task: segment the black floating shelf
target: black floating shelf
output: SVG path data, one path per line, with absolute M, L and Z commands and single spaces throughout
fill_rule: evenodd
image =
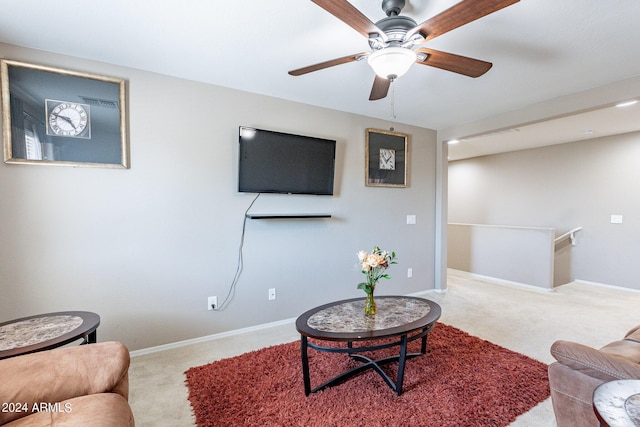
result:
M 327 218 L 331 218 L 330 214 L 323 213 L 307 214 L 259 214 L 246 214 L 246 217 L 250 219 L 306 219 Z

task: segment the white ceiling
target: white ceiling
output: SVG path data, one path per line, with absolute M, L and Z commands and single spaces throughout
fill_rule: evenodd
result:
M 449 145 L 449 151 L 448 156 L 450 161 L 507 152 L 585 140 L 632 132 L 640 130 L 640 102 L 631 106 L 619 107 L 612 105 L 589 111 L 564 116 L 535 123 L 493 130 L 489 132 L 467 137 L 460 138 L 458 143 Z
M 640 42 L 640 0 L 525 0 L 431 40 L 423 46 L 492 62 L 494 67 L 485 75 L 475 79 L 417 64 L 394 83 L 389 97 L 379 101 L 367 101 L 374 76 L 366 61 L 350 63 L 298 77 L 288 76 L 287 71 L 342 56 L 369 51 L 367 40 L 354 30 L 309 0 L 115 0 L 96 2 L 81 0 L 0 0 L 0 42 L 33 48 L 176 76 L 343 111 L 439 130 L 497 115 L 538 103 L 640 75 L 640 58 L 637 53 Z M 457 0 L 408 0 L 403 13 L 420 23 L 454 4 Z M 351 0 L 352 4 L 374 22 L 384 17 L 380 0 Z M 553 125 L 542 133 L 554 136 L 561 131 Z M 529 128 L 522 127 L 509 135 L 523 137 Z M 576 124 L 579 132 L 594 125 Z

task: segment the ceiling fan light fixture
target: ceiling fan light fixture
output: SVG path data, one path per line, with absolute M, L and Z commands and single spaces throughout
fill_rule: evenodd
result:
M 406 48 L 392 46 L 377 50 L 368 57 L 368 62 L 374 71 L 378 76 L 392 80 L 405 74 L 416 60 L 417 56 L 413 50 Z

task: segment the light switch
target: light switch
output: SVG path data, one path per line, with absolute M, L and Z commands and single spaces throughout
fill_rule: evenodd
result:
M 614 224 L 619 224 L 623 223 L 623 215 L 615 214 L 617 215 L 611 215 L 611 223 Z
M 406 223 L 411 225 L 416 224 L 416 215 L 407 215 L 406 219 Z

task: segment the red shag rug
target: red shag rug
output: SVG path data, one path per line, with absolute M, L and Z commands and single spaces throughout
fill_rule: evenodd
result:
M 519 416 L 550 396 L 547 372 L 547 365 L 468 334 L 454 327 L 438 323 L 428 336 L 428 354 L 410 359 L 406 363 L 403 394 L 398 397 L 375 371 L 368 370 L 339 385 L 305 397 L 302 375 L 299 341 L 266 348 L 190 369 L 185 372 L 190 400 L 198 426 L 455 426 L 506 426 Z M 309 348 L 311 380 L 312 388 L 357 364 L 344 354 L 322 353 Z M 396 362 L 384 368 L 395 378 Z M 410 351 L 419 352 L 419 339 L 410 344 Z

